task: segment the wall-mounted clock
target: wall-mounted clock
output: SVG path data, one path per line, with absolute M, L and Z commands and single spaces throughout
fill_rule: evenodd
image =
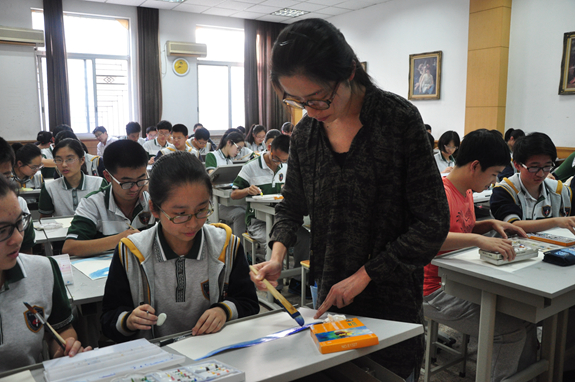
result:
M 189 64 L 187 60 L 183 58 L 177 58 L 173 63 L 173 69 L 175 74 L 179 76 L 184 76 L 188 74 L 190 68 Z

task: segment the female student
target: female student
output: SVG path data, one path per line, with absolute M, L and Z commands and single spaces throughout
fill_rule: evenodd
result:
M 453 155 L 459 146 L 460 142 L 459 135 L 454 131 L 447 131 L 441 135 L 438 141 L 438 145 L 439 153 L 435 154 L 434 158 L 437 164 L 439 171 L 443 174 L 447 174 L 451 172 L 455 164 L 455 160 Z
M 44 182 L 42 175 L 39 170 L 43 168 L 41 150 L 34 144 L 29 143 L 23 146 L 20 144 L 15 144 L 11 147 L 14 149 L 16 157 L 16 162 L 13 170 L 14 180 L 23 188 L 41 189 Z
M 213 210 L 211 206 L 212 188 L 210 180 L 201 162 L 192 154 L 180 151 L 158 158 L 151 172 L 149 187 L 151 212 L 159 222 L 154 227 L 123 239 L 117 247 L 112 261 L 103 299 L 103 313 L 101 321 L 104 334 L 118 343 L 136 338 L 154 338 L 189 330 L 195 335 L 219 332 L 227 321 L 255 314 L 259 311 L 256 293 L 249 276 L 249 270 L 240 241 L 226 225 L 203 225 Z M 158 316 L 164 312 L 167 317 L 163 326 L 157 326 Z
M 43 167 L 41 171 L 44 178 L 54 178 L 54 169 L 56 166 L 54 162 L 52 153 L 54 138 L 51 132 L 45 131 L 40 131 L 37 135 L 37 140 L 36 145 L 41 149 L 42 157 L 43 157 L 42 161 Z
M 56 135 L 55 142 L 56 146 L 60 141 L 69 138 L 79 141 L 82 146 L 84 152 L 84 156 L 85 160 L 82 169 L 83 172 L 88 175 L 102 177 L 105 168 L 103 162 L 100 156 L 89 154 L 87 148 L 77 137 L 72 131 L 62 131 Z
M 73 215 L 81 199 L 90 193 L 99 189 L 99 188 L 107 185 L 105 179 L 99 177 L 84 175 L 82 168 L 85 162 L 84 153 L 81 143 L 75 139 L 68 138 L 59 142 L 53 150 L 54 160 L 62 177 L 47 185 L 43 185 L 40 195 L 38 208 L 41 217 L 60 216 L 69 216 Z
M 246 146 L 256 153 L 259 153 L 265 151 L 264 141 L 266 134 L 266 129 L 263 125 L 253 124 L 248 131 L 246 138 L 247 144 Z
M 276 129 L 270 129 L 266 134 L 264 142 L 265 148 L 265 152 L 270 152 L 271 149 L 271 145 L 274 139 L 279 136 L 282 135 L 281 131 Z
M 72 326 L 73 315 L 59 268 L 55 260 L 48 257 L 19 254 L 23 238 L 23 233 L 32 222 L 30 214 L 24 214 L 18 202 L 16 191 L 4 176 L 0 176 L 0 249 L 0 316 L 2 320 L 0 355 L 0 372 L 37 363 L 42 361 L 43 340 L 47 339 L 49 347 L 49 355 L 53 358 L 61 357 L 65 355 L 73 356 L 90 348 L 83 349 Z M 38 311 L 40 309 L 46 321 L 65 339 L 65 349 L 64 351 L 52 337 L 47 335 L 47 329 L 27 313 L 23 302 L 27 302 Z

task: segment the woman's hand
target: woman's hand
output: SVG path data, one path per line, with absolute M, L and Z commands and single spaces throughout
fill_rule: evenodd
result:
M 259 290 L 267 290 L 266 286 L 261 280 L 265 279 L 271 283 L 274 287 L 278 285 L 277 280 L 280 276 L 282 269 L 282 262 L 276 261 L 272 259 L 272 260 L 264 262 L 254 265 L 254 266 L 258 271 L 257 277 L 254 273 L 250 272 L 250 277 L 251 279 Z
M 342 308 L 352 303 L 355 297 L 365 289 L 371 280 L 364 267 L 361 267 L 355 274 L 332 286 L 329 293 L 313 318 L 317 319 L 325 313 L 331 306 L 335 305 L 339 308 Z
M 64 351 L 59 345 L 55 353 L 54 353 L 52 358 L 59 358 L 67 355 L 72 357 L 79 353 L 91 350 L 93 348 L 89 346 L 85 348 L 82 347 L 80 342 L 73 337 L 69 337 L 65 339 L 66 345 L 65 343 L 66 350 Z
M 199 319 L 196 324 L 192 330 L 192 335 L 199 335 L 204 334 L 215 333 L 221 330 L 225 324 L 227 319 L 227 316 L 223 308 L 216 306 L 216 307 L 206 310 Z
M 144 304 L 137 307 L 133 310 L 129 316 L 126 321 L 126 325 L 128 329 L 132 331 L 143 330 L 150 330 L 152 325 L 156 325 L 158 317 L 154 315 L 155 309 L 148 304 Z

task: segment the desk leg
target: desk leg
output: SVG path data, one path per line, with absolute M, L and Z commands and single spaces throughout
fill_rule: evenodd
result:
M 554 370 L 555 353 L 556 347 L 558 314 L 544 320 L 543 323 L 542 344 L 541 349 L 541 359 L 548 360 L 548 369 L 538 377 L 538 382 L 548 382 L 552 381 Z M 562 380 L 562 377 L 558 380 Z
M 482 291 L 481 300 L 480 316 L 478 342 L 476 382 L 488 382 L 491 378 L 491 365 L 493 346 L 494 330 L 495 322 L 496 304 L 497 296 L 494 294 L 486 291 Z
M 210 221 L 213 223 L 218 223 L 219 221 L 219 197 L 214 195 L 213 198 L 213 205 L 214 211 L 212 215 L 211 217 L 210 215 Z
M 558 314 L 557 333 L 557 341 L 556 345 L 554 366 L 553 380 L 559 382 L 563 380 L 563 372 L 565 352 L 566 338 L 568 327 L 569 309 L 566 310 Z

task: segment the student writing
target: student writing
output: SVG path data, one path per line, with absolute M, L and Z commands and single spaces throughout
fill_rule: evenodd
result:
M 157 154 L 155 160 L 159 159 L 163 155 L 169 154 L 178 151 L 184 151 L 192 153 L 195 151 L 192 147 L 187 145 L 188 130 L 186 126 L 182 124 L 177 124 L 173 126 L 171 135 L 173 144 L 167 147 L 160 150 Z
M 25 188 L 40 189 L 44 181 L 42 174 L 38 171 L 43 168 L 41 150 L 35 145 L 29 143 L 25 145 L 15 144 L 13 146 L 16 161 L 13 170 L 13 174 L 14 180 L 18 183 L 20 187 Z
M 154 159 L 158 152 L 163 149 L 169 147 L 168 139 L 171 133 L 172 129 L 172 125 L 169 121 L 163 120 L 156 125 L 157 131 L 156 138 L 146 141 L 143 146 L 147 152 L 149 157 L 149 164 L 154 164 Z

